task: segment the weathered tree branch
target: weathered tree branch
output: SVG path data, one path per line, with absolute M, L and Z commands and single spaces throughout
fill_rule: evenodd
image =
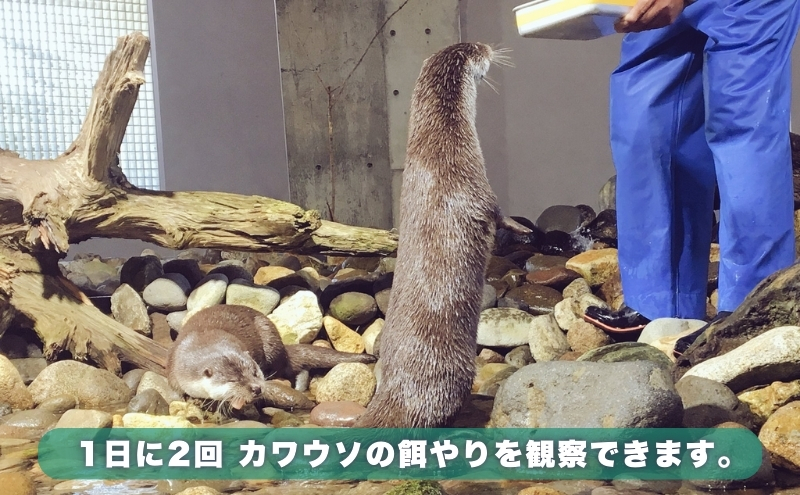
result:
M 166 362 L 166 351 L 165 347 L 106 316 L 94 306 L 79 289 L 59 274 L 50 274 L 33 256 L 0 248 L 0 278 L 5 284 L 5 290 L 0 290 L 0 302 L 14 307 L 13 316 L 30 326 L 37 332 L 43 343 L 45 358 L 52 358 L 65 349 L 76 359 L 81 360 L 89 358 L 110 371 L 118 373 L 121 367 L 120 358 L 148 370 L 163 372 Z

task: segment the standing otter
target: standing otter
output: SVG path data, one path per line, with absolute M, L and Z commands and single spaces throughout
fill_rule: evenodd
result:
M 424 62 L 412 96 L 406 160 L 401 195 L 400 232 L 395 275 L 380 345 L 381 380 L 375 395 L 353 427 L 439 427 L 449 425 L 469 394 L 475 373 L 476 339 L 486 266 L 498 224 L 521 233 L 530 231 L 509 219 L 504 219 L 487 178 L 475 125 L 477 87 L 493 63 L 503 64 L 504 57 L 487 45 L 480 43 L 458 43 L 439 51 Z
M 298 375 L 307 377 L 307 370 L 318 368 L 329 368 L 344 362 L 374 363 L 377 358 L 368 354 L 346 353 L 327 348 L 302 344 L 284 346 L 276 327 L 263 313 L 246 306 L 225 304 L 212 306 L 196 313 L 183 326 L 178 337 L 169 350 L 166 370 L 170 385 L 176 390 L 197 398 L 206 398 L 230 403 L 237 410 L 262 395 L 272 402 L 279 402 L 282 398 L 270 396 L 280 392 L 266 385 L 266 378 L 273 376 L 300 382 Z M 297 387 L 305 389 L 306 383 Z

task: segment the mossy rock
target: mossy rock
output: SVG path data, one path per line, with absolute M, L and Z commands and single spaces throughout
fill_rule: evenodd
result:
M 399 485 L 386 492 L 386 495 L 447 495 L 438 483 L 431 481 L 410 480 Z

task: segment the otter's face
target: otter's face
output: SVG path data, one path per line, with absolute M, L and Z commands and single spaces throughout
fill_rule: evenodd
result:
M 228 402 L 236 409 L 240 409 L 261 395 L 265 380 L 262 372 L 253 359 L 236 352 L 220 353 L 220 355 L 182 364 L 180 385 L 187 394 L 199 398 L 206 398 L 222 402 Z
M 467 59 L 470 67 L 469 68 L 476 82 L 482 81 L 490 69 L 493 57 L 493 50 L 487 45 L 480 43 L 474 43 L 469 46 L 472 55 Z

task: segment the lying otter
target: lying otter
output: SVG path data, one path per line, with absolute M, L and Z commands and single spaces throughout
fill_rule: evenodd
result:
M 329 368 L 343 362 L 374 363 L 377 358 L 368 354 L 347 353 L 312 345 L 284 345 L 275 326 L 263 313 L 246 306 L 225 304 L 213 306 L 199 311 L 186 322 L 169 351 L 166 371 L 170 385 L 176 390 L 196 398 L 204 398 L 230 403 L 233 408 L 238 409 L 262 396 L 273 403 L 280 402 L 280 398 L 269 396 L 276 393 L 274 387 L 267 387 L 266 378 L 285 378 L 294 382 L 297 389 L 304 390 L 307 385 L 308 369 Z

